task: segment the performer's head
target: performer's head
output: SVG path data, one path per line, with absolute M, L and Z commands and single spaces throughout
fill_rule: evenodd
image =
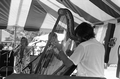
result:
M 49 33 L 49 39 L 51 37 L 57 39 L 57 35 L 54 31 L 52 35 L 52 32 Z
M 53 32 L 53 35 L 52 32 L 51 33 L 49 33 L 49 39 L 50 39 L 52 45 L 52 43 L 55 43 L 55 42 L 60 42 L 58 41 L 58 37 L 57 34 L 55 32 Z M 50 38 L 51 38 L 51 39 Z
M 80 24 L 76 27 L 75 32 L 76 37 L 78 37 L 81 41 L 82 42 L 90 39 L 95 37 L 94 31 L 93 27 L 89 24 L 85 22 L 84 22 Z
M 23 46 L 27 46 L 28 45 L 28 41 L 26 37 L 22 37 L 21 40 L 21 45 Z

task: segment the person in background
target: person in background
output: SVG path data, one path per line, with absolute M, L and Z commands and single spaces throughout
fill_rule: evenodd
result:
M 63 50 L 60 49 L 63 49 L 59 47 L 62 46 L 56 42 L 54 42 L 54 44 L 56 48 L 55 52 L 57 53 L 56 54 L 60 56 L 60 58 L 64 63 L 67 67 L 69 67 L 73 65 L 73 64 L 77 66 L 77 76 L 92 77 L 100 77 L 104 78 L 104 59 L 105 49 L 103 45 L 95 39 L 94 29 L 93 29 L 91 25 L 85 22 L 84 22 L 80 24 L 79 24 L 75 30 L 75 34 L 77 38 L 78 37 L 79 44 L 75 49 L 72 55 L 69 57 L 65 54 Z M 57 49 L 59 51 L 56 51 Z
M 0 44 L 0 57 L 1 57 L 1 52 L 4 47 L 4 45 L 2 44 Z M 3 78 L 0 74 L 0 79 L 2 79 Z M 1 58 L 0 58 L 0 59 L 1 59 Z
M 1 58 L 1 53 L 4 47 L 4 45 L 2 44 L 0 44 L 0 56 Z
M 119 78 L 120 78 L 120 50 L 119 52 L 120 48 L 120 44 L 118 47 L 118 60 L 116 73 L 116 77 Z
M 53 51 L 54 47 L 54 42 L 55 42 L 59 43 L 57 34 L 55 32 L 51 33 L 53 32 L 49 33 L 48 39 L 50 40 L 49 43 L 50 41 L 48 48 L 46 49 L 46 53 L 44 59 L 43 58 L 44 63 L 41 64 L 43 64 L 43 68 L 41 70 L 41 74 L 47 75 L 51 75 L 56 71 L 59 66 L 61 66 L 61 62 L 58 55 L 54 53 L 54 49 Z
M 22 37 L 21 40 L 20 44 L 14 51 L 14 56 L 16 56 L 15 70 L 17 74 L 21 74 L 19 73 L 26 74 L 30 74 L 30 68 L 25 68 L 27 69 L 23 70 L 30 62 L 30 48 L 28 46 L 28 41 L 26 37 Z

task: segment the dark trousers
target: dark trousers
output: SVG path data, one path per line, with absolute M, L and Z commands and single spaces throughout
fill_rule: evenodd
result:
M 118 56 L 118 60 L 116 73 L 116 77 L 119 78 L 120 68 L 120 46 L 119 44 L 117 52 Z
M 119 78 L 120 68 L 120 54 L 118 57 L 117 69 L 116 73 L 116 77 Z

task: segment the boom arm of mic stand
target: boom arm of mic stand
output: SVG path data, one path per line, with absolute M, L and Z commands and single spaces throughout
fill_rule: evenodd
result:
M 34 59 L 24 68 L 21 70 L 23 71 L 31 64 L 38 58 L 42 55 L 40 54 Z

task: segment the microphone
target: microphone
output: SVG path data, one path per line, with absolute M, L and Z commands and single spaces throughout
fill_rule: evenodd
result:
M 21 46 L 21 44 L 19 44 L 13 49 L 15 49 Z

